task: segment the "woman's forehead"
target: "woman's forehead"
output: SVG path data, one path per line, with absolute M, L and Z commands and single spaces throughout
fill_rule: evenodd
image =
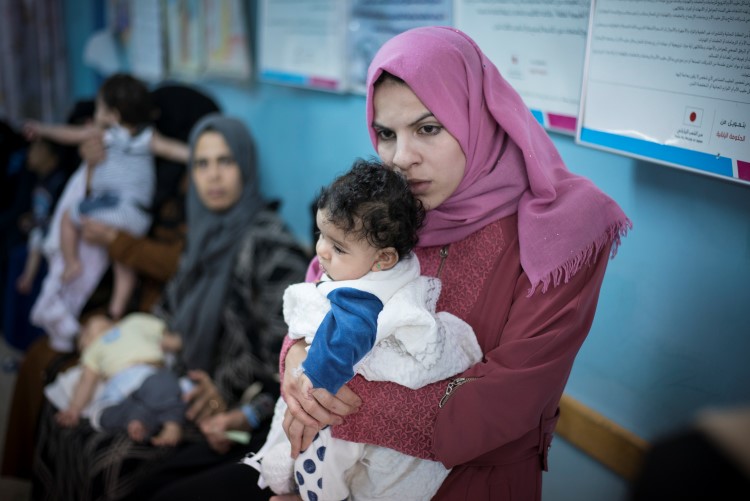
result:
M 376 88 L 373 103 L 374 109 L 373 122 L 379 125 L 388 126 L 393 122 L 399 122 L 399 125 L 415 125 L 425 118 L 432 116 L 431 112 L 408 85 L 404 83 L 389 80 L 383 82 Z

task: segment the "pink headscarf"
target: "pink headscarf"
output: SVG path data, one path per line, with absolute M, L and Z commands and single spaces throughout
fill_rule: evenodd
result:
M 373 85 L 383 71 L 403 79 L 422 102 L 458 141 L 466 157 L 465 174 L 455 192 L 439 206 L 428 211 L 425 225 L 420 234 L 420 246 L 442 245 L 460 240 L 493 222 L 517 212 L 521 263 L 531 282 L 530 295 L 541 282 L 543 290 L 567 280 L 597 255 L 597 249 L 613 241 L 613 256 L 620 241 L 632 224 L 617 204 L 589 181 L 568 171 L 547 133 L 535 119 L 517 93 L 502 77 L 497 69 L 471 38 L 457 29 L 446 27 L 423 27 L 410 30 L 393 37 L 380 48 L 369 68 L 367 82 L 367 122 L 372 142 L 377 150 L 377 136 L 373 128 Z

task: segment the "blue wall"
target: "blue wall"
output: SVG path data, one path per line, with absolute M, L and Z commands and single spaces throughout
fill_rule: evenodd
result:
M 553 139 L 571 170 L 590 178 L 621 205 L 635 225 L 608 269 L 592 331 L 577 360 L 567 388 L 569 394 L 647 440 L 684 426 L 700 407 L 750 403 L 750 296 L 746 288 L 750 283 L 750 186 L 730 182 L 578 146 L 571 137 L 553 134 Z M 374 155 L 364 124 L 364 98 L 268 85 L 202 81 L 197 83 L 215 97 L 226 112 L 246 121 L 258 141 L 263 192 L 283 200 L 283 214 L 298 235 L 309 243 L 312 222 L 309 207 L 317 188 L 348 167 L 353 157 Z M 628 486 L 619 478 L 558 438 L 551 452 L 550 471 L 545 477 L 544 500 L 625 500 Z M 75 97 L 89 96 L 98 81 L 80 62 L 85 35 L 92 33 L 94 20 L 77 14 L 91 5 L 90 0 L 66 2 L 70 52 Z

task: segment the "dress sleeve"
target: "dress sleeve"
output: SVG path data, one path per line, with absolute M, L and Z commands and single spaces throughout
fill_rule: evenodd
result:
M 497 346 L 485 354 L 485 361 L 474 366 L 461 375 L 467 382 L 456 387 L 451 394 L 444 398 L 435 424 L 433 450 L 438 460 L 448 467 L 466 462 L 522 437 L 527 433 L 539 427 L 546 409 L 556 410 L 575 358 L 592 325 L 609 253 L 610 245 L 599 251 L 596 262 L 575 275 L 567 282 L 542 293 L 538 291 L 531 297 L 526 297 L 530 284 L 524 272 L 517 279 L 512 305 Z
M 172 242 L 161 242 L 145 237 L 138 238 L 122 231 L 118 231 L 116 238 L 107 248 L 111 259 L 135 270 L 138 274 L 147 276 L 160 282 L 165 283 L 176 273 L 180 257 L 184 244 L 182 240 L 176 240 Z

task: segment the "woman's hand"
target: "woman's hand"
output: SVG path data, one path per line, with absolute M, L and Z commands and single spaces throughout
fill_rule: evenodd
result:
M 231 447 L 232 443 L 226 435 L 226 432 L 230 430 L 246 430 L 248 427 L 247 419 L 240 409 L 235 409 L 230 411 L 220 413 L 205 419 L 200 423 L 200 428 L 207 440 L 211 448 L 219 454 L 225 454 Z
M 81 235 L 83 239 L 92 244 L 104 246 L 107 246 L 113 242 L 117 236 L 118 230 L 115 228 L 90 218 L 86 217 L 81 217 Z
M 306 357 L 305 343 L 300 342 L 290 347 L 285 360 L 285 370 L 283 386 L 284 397 L 288 407 L 284 418 L 283 427 L 292 446 L 292 457 L 296 458 L 300 451 L 305 450 L 310 444 L 316 433 L 325 426 L 344 423 L 342 416 L 349 415 L 356 411 L 361 403 L 361 399 L 347 387 L 343 386 L 335 396 L 324 389 L 320 388 L 309 391 L 309 380 L 305 377 L 300 377 L 297 370 Z
M 106 148 L 103 137 L 103 132 L 92 133 L 90 137 L 81 142 L 78 149 L 80 157 L 89 167 L 93 167 L 102 163 L 106 158 Z
M 200 370 L 193 370 L 188 372 L 189 379 L 194 383 L 194 387 L 187 393 L 182 398 L 190 404 L 186 413 L 186 418 L 199 424 L 204 420 L 213 415 L 226 410 L 227 407 L 226 403 L 208 374 L 204 371 Z

